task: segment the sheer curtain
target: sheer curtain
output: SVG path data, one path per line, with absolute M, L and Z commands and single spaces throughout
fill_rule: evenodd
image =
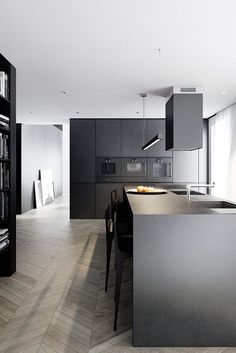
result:
M 210 183 L 215 182 L 215 188 L 212 189 L 212 195 L 228 199 L 236 202 L 236 122 L 236 104 L 224 110 L 209 120 L 209 131 L 210 165 Z

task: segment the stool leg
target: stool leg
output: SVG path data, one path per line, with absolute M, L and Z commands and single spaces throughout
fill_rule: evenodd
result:
M 113 238 L 111 237 L 107 237 L 106 241 L 107 245 L 106 243 L 107 250 L 106 263 L 106 271 L 105 288 L 105 292 L 107 292 L 108 282 L 109 273 L 110 263 L 111 253 Z
M 120 298 L 120 294 L 122 278 L 124 264 L 126 257 L 125 255 L 120 253 L 117 257 L 116 262 L 116 279 L 115 298 L 115 310 L 114 327 L 114 331 L 118 330 L 117 329 L 117 323 L 119 307 Z

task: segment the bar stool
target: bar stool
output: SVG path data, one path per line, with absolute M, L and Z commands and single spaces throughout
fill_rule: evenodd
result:
M 105 288 L 105 292 L 107 292 L 108 281 L 109 275 L 110 262 L 112 245 L 114 237 L 113 226 L 112 216 L 111 207 L 108 205 L 105 210 L 105 218 L 106 236 L 106 269 Z

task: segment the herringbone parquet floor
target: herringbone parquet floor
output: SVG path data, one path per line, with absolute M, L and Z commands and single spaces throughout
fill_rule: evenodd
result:
M 40 209 L 31 211 L 17 219 L 17 272 L 10 278 L 0 278 L 0 352 L 51 353 L 136 353 L 149 353 L 153 352 L 166 353 L 236 353 L 236 348 L 227 349 L 223 348 L 135 348 L 131 347 L 131 326 L 132 302 L 131 298 L 132 288 L 132 264 L 127 262 L 123 280 L 118 330 L 115 334 L 112 328 L 114 311 L 114 270 L 111 271 L 109 293 L 104 293 L 105 259 L 105 237 L 104 220 L 69 220 L 68 205 L 67 197 L 58 198 L 54 203 Z M 113 258 L 111 268 L 115 267 Z

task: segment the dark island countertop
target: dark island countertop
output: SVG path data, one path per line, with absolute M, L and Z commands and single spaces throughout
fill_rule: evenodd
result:
M 142 194 L 131 194 L 127 193 L 128 190 L 137 187 L 137 185 L 129 186 L 124 187 L 125 194 L 129 204 L 131 211 L 133 215 L 152 215 L 191 214 L 210 214 L 223 213 L 229 214 L 236 213 L 236 208 L 234 209 L 227 210 L 227 212 L 223 212 L 208 207 L 203 204 L 206 200 L 206 203 L 210 201 L 225 201 L 207 194 L 201 195 L 191 195 L 190 200 L 188 200 L 186 195 L 176 195 L 173 191 L 179 190 L 183 190 L 183 187 L 179 186 L 157 184 L 156 187 L 161 188 L 167 190 L 167 194 L 154 195 Z

